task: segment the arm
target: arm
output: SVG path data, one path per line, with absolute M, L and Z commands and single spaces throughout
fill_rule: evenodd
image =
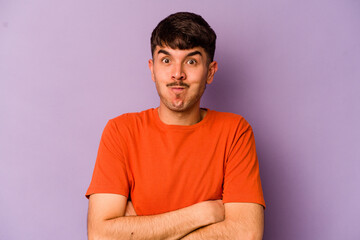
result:
M 254 203 L 225 203 L 225 220 L 221 222 L 204 227 L 194 231 L 181 239 L 187 240 L 206 239 L 242 239 L 261 240 L 263 236 L 264 220 L 264 211 L 262 206 L 258 204 Z
M 178 239 L 200 227 L 201 227 L 224 220 L 224 208 L 221 201 L 207 201 L 195 204 L 191 206 L 171 212 L 150 216 L 125 216 L 127 197 L 116 194 L 94 194 L 90 196 L 88 215 L 88 236 L 89 240 L 96 239 Z

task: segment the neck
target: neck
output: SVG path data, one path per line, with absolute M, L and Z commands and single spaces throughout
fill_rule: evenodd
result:
M 195 124 L 199 122 L 203 119 L 206 114 L 206 110 L 201 110 L 199 106 L 197 106 L 192 109 L 186 111 L 180 112 L 173 111 L 169 109 L 165 106 L 160 105 L 159 109 L 158 107 L 158 112 L 160 120 L 164 123 L 168 125 L 178 125 L 189 126 Z

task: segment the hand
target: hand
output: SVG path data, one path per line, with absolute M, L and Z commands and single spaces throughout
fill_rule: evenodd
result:
M 206 222 L 207 220 L 208 224 L 211 224 L 223 221 L 225 218 L 225 209 L 222 200 L 208 200 L 210 201 L 206 201 L 198 203 L 194 205 L 198 208 L 199 213 L 199 217 L 203 217 Z
M 130 201 L 128 201 L 127 204 L 125 212 L 125 216 L 137 216 L 137 215 L 133 206 L 132 202 Z

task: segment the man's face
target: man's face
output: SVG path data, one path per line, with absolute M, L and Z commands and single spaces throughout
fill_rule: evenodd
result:
M 149 60 L 149 65 L 152 75 L 152 80 L 155 82 L 158 93 L 160 97 L 160 107 L 165 107 L 173 111 L 180 112 L 184 112 L 200 106 L 200 100 L 207 84 L 211 83 L 214 75 L 217 70 L 217 64 L 215 61 L 209 64 L 208 62 L 206 53 L 202 47 L 196 47 L 191 49 L 183 50 L 157 46 L 154 52 L 153 59 Z

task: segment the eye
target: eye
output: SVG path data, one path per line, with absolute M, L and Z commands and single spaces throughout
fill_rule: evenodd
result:
M 198 63 L 195 61 L 197 60 L 192 59 L 191 59 L 186 62 L 191 65 Z
M 165 58 L 161 60 L 163 61 L 161 62 L 165 63 L 169 63 L 171 61 L 167 58 Z

